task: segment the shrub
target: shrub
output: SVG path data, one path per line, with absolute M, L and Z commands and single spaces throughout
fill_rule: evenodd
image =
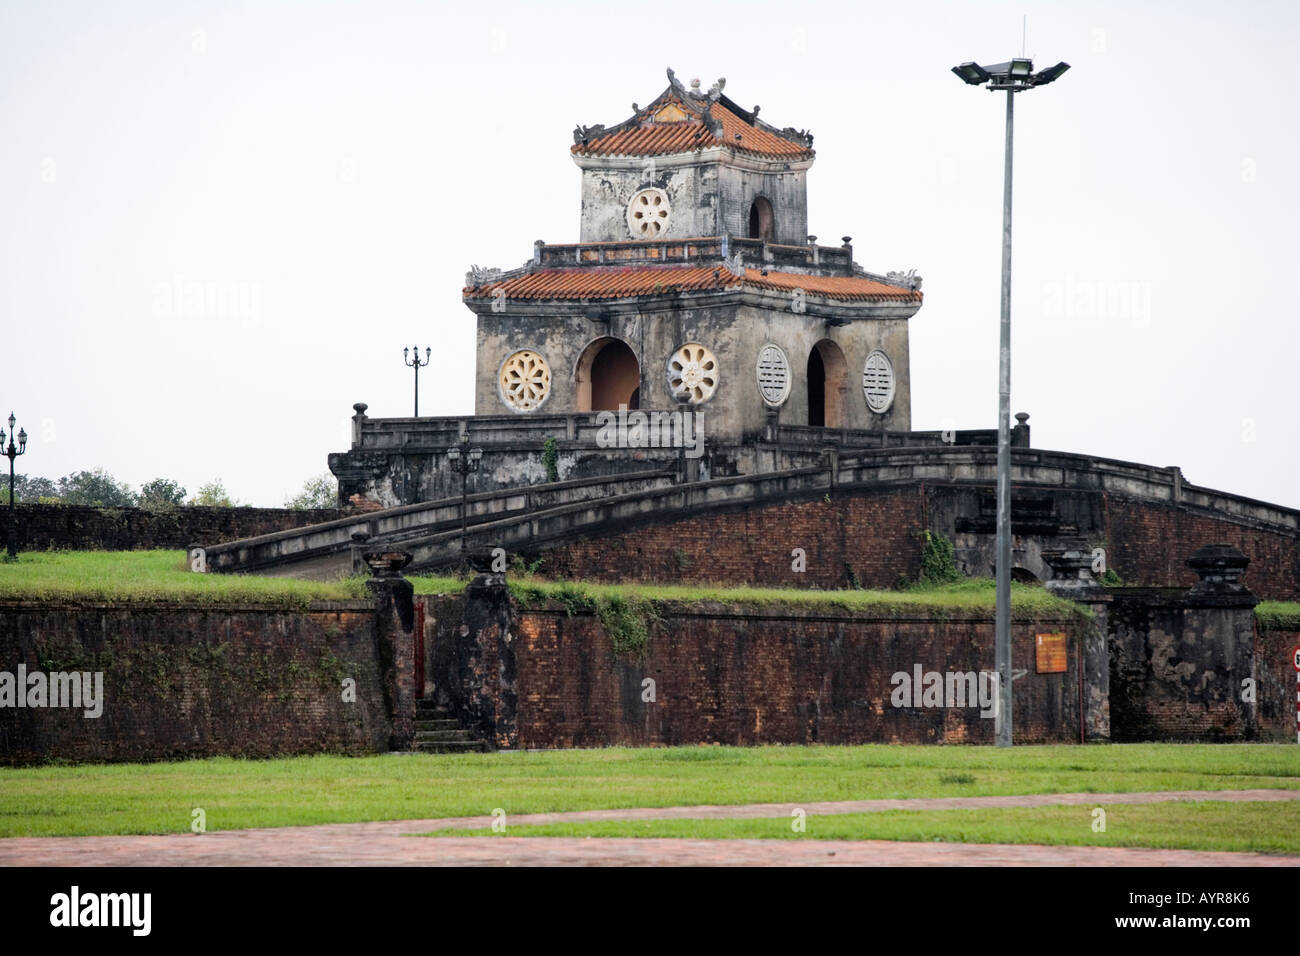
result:
M 548 482 L 558 482 L 558 444 L 555 438 L 547 437 L 544 442 L 542 456 L 542 462 L 545 468 Z
M 920 578 L 923 583 L 933 585 L 947 584 L 960 580 L 962 576 L 955 564 L 954 550 L 952 542 L 942 534 L 933 534 L 928 530 L 923 532 L 924 544 L 922 549 Z
M 189 499 L 188 504 L 198 506 L 221 507 L 237 507 L 237 502 L 232 499 L 219 478 L 202 485 L 194 496 Z

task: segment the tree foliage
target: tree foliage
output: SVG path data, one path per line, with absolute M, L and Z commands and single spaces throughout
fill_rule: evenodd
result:
M 238 507 L 237 501 L 233 500 L 220 479 L 215 479 L 200 486 L 196 494 L 187 501 L 188 505 L 215 507 Z
M 16 503 L 28 504 L 45 503 L 56 503 L 58 498 L 58 488 L 55 482 L 48 478 L 28 476 L 19 474 L 14 476 L 14 498 Z M 7 506 L 9 491 L 9 478 L 7 474 L 0 478 L 0 505 Z
M 139 506 L 143 508 L 158 509 L 174 508 L 183 504 L 187 493 L 186 489 L 177 482 L 160 477 L 144 484 L 141 488 L 138 498 Z
M 136 496 L 128 484 L 119 482 L 102 467 L 91 470 L 75 472 L 60 479 L 58 483 L 57 496 L 62 504 L 104 507 L 133 507 L 136 503 Z
M 337 481 L 331 473 L 326 472 L 307 479 L 298 494 L 285 500 L 285 507 L 294 510 L 320 509 L 335 508 L 338 504 L 338 490 Z

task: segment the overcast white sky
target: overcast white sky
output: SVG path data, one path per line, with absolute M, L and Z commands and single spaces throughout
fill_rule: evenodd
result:
M 1295 289 L 1300 157 L 1295 71 L 1300 6 L 1289 3 L 642 3 L 541 4 L 13 2 L 0 6 L 0 399 L 32 436 L 20 471 L 52 477 L 100 465 L 135 486 L 162 475 L 191 489 L 216 476 L 243 502 L 276 506 L 347 444 L 345 425 L 357 400 L 376 417 L 411 413 L 411 371 L 402 366 L 403 345 L 434 346 L 434 364 L 420 375 L 424 414 L 472 412 L 474 321 L 459 296 L 468 265 L 518 266 L 536 240 L 577 240 L 580 174 L 568 155 L 574 123 L 618 123 L 666 87 L 665 66 L 708 84 L 725 75 L 728 96 L 777 125 L 811 129 L 819 157 L 809 176 L 810 231 L 830 242 L 852 235 L 859 262 L 872 271 L 917 268 L 927 299 L 911 326 L 914 428 L 995 425 L 1003 97 L 961 84 L 948 70 L 968 58 L 989 64 L 1020 54 L 1022 15 L 1028 14 L 1027 52 L 1040 68 L 1065 59 L 1074 68 L 1054 85 L 1017 97 L 1012 410 L 1030 411 L 1034 445 L 1183 468 L 1189 481 L 1300 508 Z

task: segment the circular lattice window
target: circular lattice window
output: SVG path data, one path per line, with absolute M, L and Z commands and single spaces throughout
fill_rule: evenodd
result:
M 649 188 L 638 191 L 632 198 L 627 207 L 627 223 L 633 239 L 651 239 L 659 237 L 666 232 L 671 216 L 670 204 L 666 192 L 658 188 Z
M 544 358 L 535 351 L 526 349 L 517 351 L 508 356 L 502 364 L 499 375 L 499 386 L 502 399 L 507 406 L 516 411 L 533 411 L 543 403 L 549 393 L 551 378 L 550 369 Z
M 876 349 L 870 352 L 864 365 L 863 378 L 863 389 L 868 407 L 872 412 L 883 413 L 891 406 L 895 393 L 895 377 L 892 363 L 883 351 Z
M 676 401 L 696 404 L 706 401 L 714 394 L 718 383 L 717 359 L 710 350 L 697 343 L 687 343 L 675 351 L 668 361 L 668 382 L 671 395 Z
M 767 344 L 760 351 L 757 363 L 757 383 L 763 400 L 768 406 L 777 407 L 784 403 L 789 394 L 791 386 L 790 368 L 786 354 L 781 348 L 773 344 Z

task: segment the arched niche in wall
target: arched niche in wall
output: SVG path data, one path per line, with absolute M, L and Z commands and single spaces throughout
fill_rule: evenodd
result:
M 823 339 L 815 344 L 808 356 L 806 382 L 807 391 L 808 425 L 839 428 L 843 425 L 844 398 L 847 386 L 847 363 L 840 347 L 830 339 Z
M 771 204 L 766 198 L 761 196 L 755 198 L 750 207 L 748 229 L 748 237 L 754 239 L 764 239 L 773 242 L 775 235 L 774 213 Z
M 640 372 L 639 363 L 633 350 L 622 340 L 614 337 L 603 337 L 588 344 L 579 358 L 575 373 L 577 390 L 576 407 L 579 412 L 610 410 L 616 412 L 621 404 L 631 409 L 639 407 L 640 389 Z

